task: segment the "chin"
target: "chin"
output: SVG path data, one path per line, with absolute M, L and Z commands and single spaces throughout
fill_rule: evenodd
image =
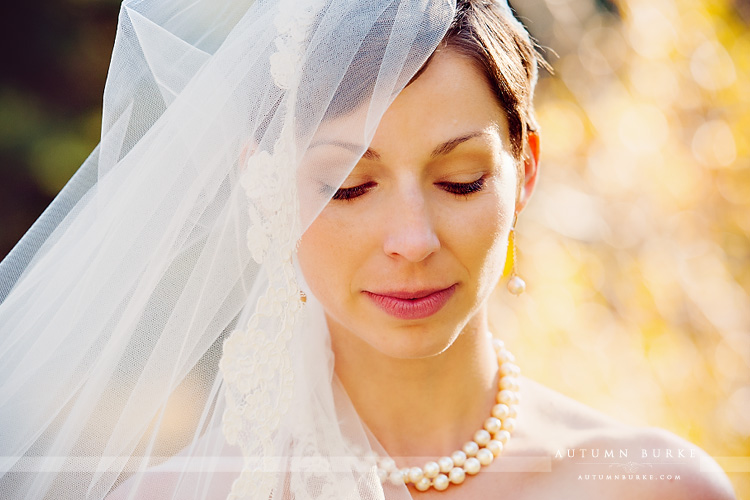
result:
M 420 359 L 434 357 L 446 351 L 457 339 L 462 329 L 460 324 L 450 325 L 448 321 L 435 318 L 430 321 L 421 324 L 403 325 L 379 328 L 370 335 L 362 339 L 374 349 L 386 356 L 397 359 Z

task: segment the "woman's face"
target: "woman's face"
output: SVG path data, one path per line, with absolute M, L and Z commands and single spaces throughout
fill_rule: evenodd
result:
M 329 203 L 303 234 L 297 255 L 308 286 L 323 305 L 333 338 L 353 335 L 381 353 L 400 358 L 415 358 L 433 355 L 447 349 L 466 326 L 483 326 L 485 302 L 501 275 L 506 256 L 509 233 L 515 213 L 523 207 L 535 183 L 538 148 L 535 135 L 527 142 L 524 186 L 518 187 L 517 161 L 512 157 L 505 116 L 485 79 L 470 60 L 448 49 L 438 52 L 422 74 L 398 96 L 385 113 L 367 151 Z M 334 155 L 346 145 L 334 140 L 316 148 L 316 155 Z

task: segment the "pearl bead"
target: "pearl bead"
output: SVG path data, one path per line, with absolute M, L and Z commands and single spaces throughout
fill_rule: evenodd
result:
M 419 491 L 428 491 L 432 486 L 438 491 L 444 491 L 451 484 L 460 484 L 464 482 L 467 475 L 476 475 L 483 466 L 488 466 L 501 454 L 515 429 L 518 412 L 520 381 L 520 369 L 514 364 L 515 358 L 505 347 L 501 340 L 490 338 L 496 353 L 499 365 L 499 374 L 497 402 L 492 409 L 492 416 L 486 419 L 482 428 L 475 432 L 473 440 L 465 443 L 461 450 L 454 451 L 451 456 L 444 456 L 435 461 L 428 461 L 423 467 L 399 468 L 391 457 L 380 458 L 372 451 L 366 452 L 360 448 L 355 449 L 355 454 L 362 455 L 376 466 L 376 473 L 382 484 L 389 482 L 395 485 L 412 484 Z
M 388 472 L 383 469 L 379 467 L 377 469 L 377 474 L 380 480 L 381 484 L 384 484 L 388 479 Z
M 505 389 L 498 392 L 497 397 L 497 402 L 503 404 L 510 405 L 515 403 L 516 396 L 515 392 Z
M 463 468 L 459 467 L 455 467 L 450 471 L 449 476 L 450 481 L 454 484 L 460 484 L 464 482 L 466 474 Z
M 486 448 L 484 448 L 479 450 L 476 457 L 482 466 L 486 466 L 492 463 L 494 456 L 493 452 Z
M 504 445 L 507 444 L 507 443 L 510 438 L 510 433 L 506 430 L 501 430 L 495 434 L 494 439 L 500 442 Z
M 501 420 L 495 417 L 489 417 L 484 424 L 484 429 L 491 434 L 495 434 L 497 432 L 502 428 L 502 424 Z
M 503 376 L 512 375 L 516 375 L 515 371 L 518 367 L 514 364 L 510 362 L 505 362 L 500 365 L 499 370 L 501 375 Z
M 498 386 L 500 390 L 505 389 L 513 391 L 519 391 L 519 386 L 517 378 L 514 376 L 503 376 L 499 381 Z
M 471 475 L 475 475 L 479 472 L 481 468 L 481 464 L 477 458 L 472 457 L 472 458 L 467 459 L 463 467 L 466 473 Z
M 502 349 L 504 348 L 504 343 L 502 340 L 495 338 L 492 339 L 492 344 L 494 349 L 496 353 Z
M 517 296 L 522 294 L 525 290 L 526 284 L 523 279 L 517 276 L 513 276 L 507 283 L 507 287 L 510 293 Z
M 465 443 L 462 449 L 464 453 L 465 453 L 467 457 L 474 457 L 479 449 L 479 445 L 476 442 L 472 441 L 467 441 L 469 442 Z
M 515 362 L 515 356 L 509 351 L 505 349 L 502 349 L 501 351 L 497 353 L 497 357 L 499 362 L 501 365 L 507 362 L 511 363 Z
M 401 471 L 399 470 L 393 470 L 389 475 L 389 480 L 391 484 L 395 485 L 399 485 L 404 484 L 404 477 Z
M 433 481 L 433 485 L 436 490 L 440 491 L 444 491 L 449 486 L 450 482 L 448 478 L 445 474 L 439 474 Z
M 415 483 L 415 485 L 416 489 L 423 492 L 428 490 L 432 484 L 431 480 L 425 477 L 424 477 Z
M 441 471 L 441 467 L 435 461 L 430 461 L 425 464 L 424 469 L 424 477 L 431 479 L 437 476 Z
M 409 481 L 410 468 L 409 467 L 405 467 L 400 469 L 401 474 L 403 483 L 408 483 Z
M 498 457 L 502 452 L 503 448 L 503 444 L 499 441 L 493 439 L 487 444 L 486 449 L 490 450 L 495 457 Z
M 454 467 L 454 463 L 452 459 L 450 457 L 444 456 L 445 457 L 441 457 L 438 461 L 438 463 L 440 470 L 440 472 L 445 473 L 449 473 L 452 469 Z
M 463 466 L 467 458 L 467 455 L 462 451 L 455 451 L 451 456 L 454 466 L 459 467 Z
M 474 441 L 480 446 L 485 446 L 491 439 L 491 434 L 486 430 L 482 429 L 475 432 Z
M 516 405 L 511 405 L 509 408 L 509 412 L 508 417 L 516 419 L 518 416 L 518 406 Z
M 418 467 L 413 467 L 409 469 L 408 477 L 410 481 L 416 484 L 416 483 L 424 477 L 424 473 L 422 469 Z
M 501 420 L 509 416 L 509 408 L 507 404 L 500 403 L 493 406 L 492 413 L 493 417 Z
M 380 467 L 382 467 L 385 471 L 389 473 L 395 470 L 396 466 L 395 462 L 392 458 L 388 457 L 384 458 L 380 461 Z

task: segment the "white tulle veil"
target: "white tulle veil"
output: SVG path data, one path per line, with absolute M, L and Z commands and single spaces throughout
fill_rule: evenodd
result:
M 336 382 L 323 310 L 306 288 L 294 261 L 297 240 L 365 150 L 384 111 L 437 47 L 455 15 L 452 0 L 256 0 L 126 0 L 123 4 L 104 99 L 103 131 L 100 145 L 0 267 L 0 498 L 9 498 L 295 498 L 383 498 L 384 491 L 368 459 L 372 442 Z M 322 158 L 313 151 L 318 142 L 343 139 L 362 148 L 335 158 Z M 388 498 L 410 498 L 405 487 L 386 486 Z

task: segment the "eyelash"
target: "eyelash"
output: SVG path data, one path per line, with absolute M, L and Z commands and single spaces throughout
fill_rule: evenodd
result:
M 484 187 L 485 181 L 485 177 L 483 176 L 476 180 L 468 183 L 454 183 L 446 182 L 438 183 L 438 185 L 448 192 L 458 196 L 462 196 L 467 197 L 472 194 L 481 191 Z
M 331 199 L 338 200 L 343 200 L 345 201 L 353 199 L 363 195 L 370 189 L 375 186 L 375 182 L 367 182 L 367 183 L 349 188 L 341 188 L 336 191 Z
M 462 196 L 466 197 L 483 189 L 485 182 L 484 176 L 476 180 L 468 183 L 458 183 L 446 182 L 436 183 L 444 190 L 457 196 Z M 349 188 L 340 188 L 333 195 L 332 199 L 346 201 L 354 199 L 363 195 L 376 185 L 373 181 L 367 183 Z

